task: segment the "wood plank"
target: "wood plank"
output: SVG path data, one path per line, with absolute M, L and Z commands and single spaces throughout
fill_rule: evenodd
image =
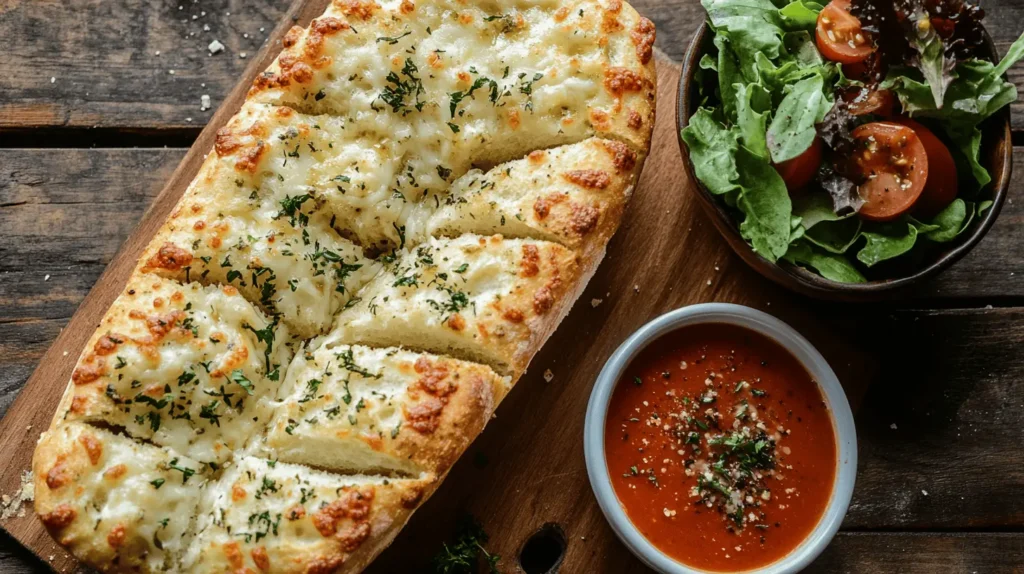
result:
M 199 128 L 207 123 L 282 17 L 289 3 L 273 0 L 144 1 L 64 0 L 16 0 L 0 3 L 0 37 L 5 37 L 5 57 L 0 65 L 0 127 L 76 127 Z M 215 38 L 226 46 L 225 52 L 211 56 L 207 47 Z M 200 95 L 210 94 L 214 108 L 200 111 Z
M 862 317 L 859 338 L 873 338 L 872 353 L 881 363 L 880 375 L 866 397 L 857 419 L 861 456 L 855 497 L 843 526 L 849 529 L 1022 529 L 1024 522 L 1024 467 L 1021 463 L 1021 447 L 1024 443 L 1024 367 L 1019 350 L 1024 342 L 1024 308 L 971 310 L 878 312 Z
M 209 0 L 202 2 L 178 1 L 80 0 L 72 3 L 59 0 L 10 0 L 0 4 L 0 36 L 11 40 L 5 43 L 5 57 L 0 63 L 0 129 L 16 127 L 89 127 L 197 130 L 211 118 L 213 110 L 200 111 L 200 94 L 210 95 L 216 109 L 283 13 L 287 3 L 273 0 Z M 671 58 L 680 62 L 692 35 L 705 16 L 698 0 L 637 0 L 632 3 L 658 26 L 658 46 Z M 1024 0 L 985 2 L 988 26 L 1002 53 L 1020 33 L 1018 22 L 1024 18 Z M 215 38 L 227 46 L 225 52 L 211 57 L 206 47 Z M 1024 126 L 1024 103 L 1014 104 L 1014 124 Z M 1024 69 L 1016 68 L 1009 75 L 1019 87 L 1024 87 Z M 238 57 L 245 51 L 250 59 Z
M 859 533 L 841 532 L 819 559 L 804 572 L 811 573 L 873 573 L 896 572 L 903 574 L 933 574 L 937 572 L 966 574 L 1012 572 L 1019 574 L 1024 563 L 1024 533 Z

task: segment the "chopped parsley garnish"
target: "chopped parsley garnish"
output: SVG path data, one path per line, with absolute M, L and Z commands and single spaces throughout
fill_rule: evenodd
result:
M 230 380 L 243 388 L 249 396 L 255 395 L 254 394 L 255 385 L 246 377 L 241 369 L 236 369 L 229 376 Z
M 290 224 L 295 228 L 297 223 L 302 226 L 306 226 L 309 220 L 308 215 L 301 212 L 301 205 L 313 197 L 309 194 L 302 194 L 297 196 L 286 195 L 285 199 L 281 200 L 281 210 L 275 217 L 275 219 L 285 216 L 289 217 Z
M 243 329 L 249 330 L 256 335 L 258 341 L 265 345 L 265 352 L 264 350 L 266 370 L 269 372 L 271 369 L 271 362 L 270 358 L 272 353 L 275 339 L 275 331 L 279 320 L 277 316 L 274 316 L 272 322 L 262 329 L 258 330 L 247 323 L 242 324 Z
M 442 548 L 433 558 L 431 564 L 431 573 L 436 574 L 469 574 L 478 572 L 478 566 L 481 559 L 487 564 L 489 574 L 501 574 L 497 567 L 501 556 L 488 553 L 485 547 L 489 537 L 475 518 L 467 514 L 460 517 L 454 539 L 451 543 L 444 543 Z
M 389 72 L 386 78 L 389 84 L 378 97 L 391 107 L 394 113 L 400 112 L 404 115 L 410 113 L 409 105 L 421 112 L 426 103 L 420 99 L 424 92 L 421 79 L 417 76 L 418 70 L 411 58 L 407 58 L 399 76 L 394 72 Z M 406 101 L 410 96 L 414 100 L 410 103 Z
M 178 464 L 179 458 L 174 458 L 169 462 L 168 467 L 173 470 L 181 472 L 183 476 L 183 484 L 187 483 L 188 479 L 195 474 L 195 470 L 187 467 L 179 466 Z

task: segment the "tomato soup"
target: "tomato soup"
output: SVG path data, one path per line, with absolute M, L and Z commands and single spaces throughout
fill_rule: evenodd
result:
M 724 324 L 704 324 L 682 328 L 655 341 L 632 362 L 617 385 L 610 402 L 605 431 L 606 459 L 615 493 L 630 520 L 651 543 L 667 555 L 691 567 L 713 571 L 744 571 L 772 564 L 792 551 L 813 531 L 825 511 L 832 492 L 837 468 L 837 445 L 831 416 L 821 391 L 802 365 L 778 343 L 752 330 Z

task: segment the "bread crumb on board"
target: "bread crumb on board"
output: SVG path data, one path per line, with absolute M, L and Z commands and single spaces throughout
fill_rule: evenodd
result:
M 3 494 L 0 498 L 0 520 L 6 521 L 15 516 L 20 518 L 26 515 L 25 504 L 34 501 L 34 484 L 32 472 L 27 470 L 22 473 L 19 489 L 12 495 Z

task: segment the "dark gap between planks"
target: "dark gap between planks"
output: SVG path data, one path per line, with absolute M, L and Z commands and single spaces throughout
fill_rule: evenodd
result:
M 0 130 L 0 148 L 8 149 L 17 148 L 190 148 L 198 137 L 204 126 L 198 125 L 193 128 L 112 128 L 108 127 L 96 128 L 67 127 L 55 128 L 10 128 Z

